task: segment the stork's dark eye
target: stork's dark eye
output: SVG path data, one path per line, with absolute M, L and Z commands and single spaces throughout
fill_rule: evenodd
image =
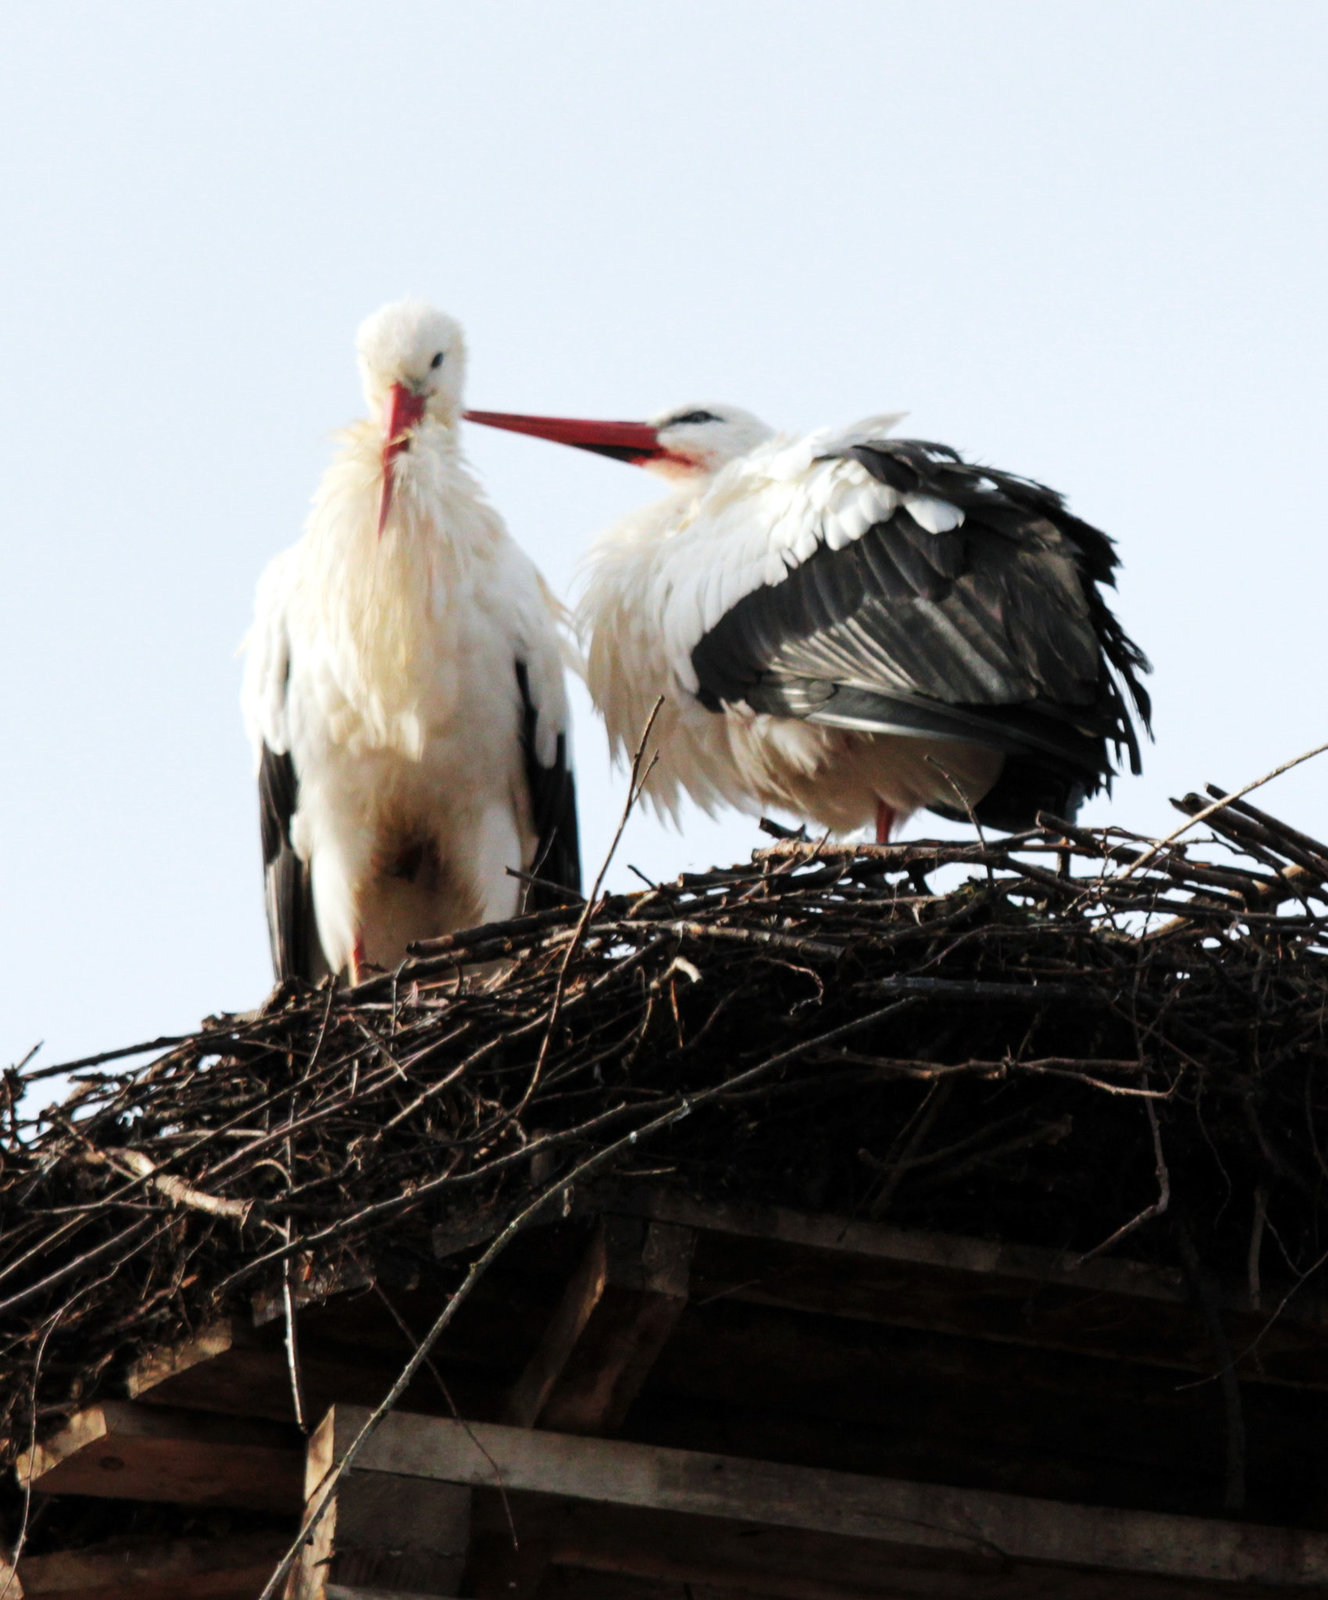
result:
M 685 424 L 701 424 L 721 421 L 721 418 L 710 412 L 703 410 L 696 410 L 672 417 L 666 425 L 671 426 Z
M 443 364 L 444 358 L 444 352 L 439 352 L 434 355 L 430 364 L 431 369 L 438 369 Z

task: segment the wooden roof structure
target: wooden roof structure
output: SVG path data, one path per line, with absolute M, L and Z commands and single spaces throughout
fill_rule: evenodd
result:
M 1321 1288 L 1328 1006 L 1328 850 L 1239 801 L 1219 814 L 1228 853 L 1062 830 L 994 845 L 872 847 L 834 854 L 786 841 L 748 867 L 463 937 L 354 992 L 285 990 L 253 1019 L 219 1019 L 138 1072 L 99 1065 L 39 1127 L 12 1107 L 0 1187 L 0 1274 L 13 1476 L 7 1597 L 409 1600 L 446 1595 L 581 1600 L 897 1600 L 1328 1596 L 1328 1297 Z M 479 954 L 513 961 L 496 985 L 457 985 L 457 967 Z M 924 876 L 954 868 L 964 881 L 933 893 Z

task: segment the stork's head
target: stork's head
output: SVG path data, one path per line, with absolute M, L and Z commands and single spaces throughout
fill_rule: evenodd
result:
M 378 525 L 380 536 L 391 505 L 396 457 L 409 448 L 415 430 L 426 418 L 452 428 L 460 412 L 466 360 L 464 337 L 458 322 L 424 303 L 409 298 L 381 308 L 362 324 L 357 335 L 357 351 L 366 400 L 372 413 L 381 419 L 383 434 L 383 479 Z
M 739 407 L 706 403 L 675 407 L 645 422 L 610 422 L 475 411 L 464 413 L 468 420 L 540 437 L 615 457 L 671 478 L 682 479 L 706 476 L 773 436 L 772 428 Z

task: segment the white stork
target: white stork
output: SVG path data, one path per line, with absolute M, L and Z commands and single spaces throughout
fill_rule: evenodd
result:
M 533 565 L 514 543 L 463 461 L 457 438 L 466 356 L 461 328 L 450 318 L 414 300 L 385 306 L 361 326 L 356 344 L 370 418 L 351 425 L 317 491 L 303 538 L 271 563 L 260 581 L 245 673 L 243 709 L 257 764 L 269 926 L 277 978 L 388 968 L 400 961 L 409 942 L 513 914 L 579 887 L 577 823 L 568 749 L 568 715 L 554 605 Z M 528 895 L 517 872 L 537 880 Z
M 659 749 L 649 791 L 660 809 L 674 815 L 681 790 L 709 811 L 723 801 L 748 810 L 774 806 L 839 833 L 874 823 L 878 840 L 919 807 L 1009 831 L 1029 826 L 1040 809 L 1069 817 L 1114 774 L 1109 746 L 1139 771 L 1139 743 L 1129 703 L 1147 728 L 1150 703 L 1137 675 L 1149 665 L 1110 612 L 1102 594 L 1117 566 L 1112 540 L 1067 512 L 1062 496 L 1027 479 L 968 463 L 947 446 L 886 437 L 899 416 L 874 417 L 843 431 L 781 436 L 749 413 L 730 406 L 690 404 L 644 423 L 598 422 L 471 411 L 472 420 L 615 456 L 676 481 L 669 496 L 619 521 L 592 548 L 578 621 L 588 641 L 589 685 L 619 755 L 633 748 L 657 696 L 666 697 L 656 727 Z

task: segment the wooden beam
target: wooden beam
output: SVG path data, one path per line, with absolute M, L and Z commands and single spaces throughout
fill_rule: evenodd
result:
M 197 1600 L 251 1600 L 261 1590 L 290 1542 L 284 1533 L 256 1532 L 212 1539 L 118 1542 L 23 1559 L 20 1564 L 27 1600 L 176 1600 L 185 1595 Z
M 189 1339 L 149 1350 L 132 1365 L 125 1380 L 128 1398 L 158 1405 L 238 1413 L 284 1421 L 294 1417 L 284 1351 L 259 1337 L 250 1323 L 230 1316 L 208 1325 Z
M 351 1471 L 338 1480 L 332 1500 L 305 1544 L 286 1591 L 287 1600 L 388 1600 L 457 1595 L 469 1543 L 471 1492 L 469 1488 L 415 1476 Z M 306 1507 L 315 1505 L 334 1460 L 333 1411 L 309 1440 L 305 1472 Z
M 105 1498 L 299 1512 L 302 1502 L 303 1451 L 297 1430 L 272 1423 L 240 1420 L 108 1400 L 75 1415 L 59 1433 L 19 1457 L 16 1467 L 20 1482 L 46 1493 L 79 1494 Z
M 904 1550 L 867 1540 L 697 1517 L 681 1518 L 647 1510 L 562 1502 L 542 1497 L 508 1493 L 505 1506 L 494 1491 L 477 1491 L 467 1590 L 486 1600 L 498 1600 L 510 1592 L 474 1562 L 475 1553 L 493 1550 L 513 1561 L 535 1544 L 557 1575 L 544 1594 L 564 1600 L 627 1600 L 638 1595 L 678 1600 L 690 1590 L 696 1600 L 759 1595 L 785 1600 L 993 1600 L 1267 1600 L 1283 1590 L 1262 1585 L 1212 1583 L 1008 1560 L 996 1551 L 961 1557 L 921 1550 Z M 1291 1591 L 1302 1596 L 1322 1593 L 1318 1585 Z M 520 1544 L 513 1552 L 512 1523 Z
M 332 1503 L 304 1546 L 286 1593 L 288 1600 L 421 1600 L 428 1596 L 457 1596 L 469 1540 L 470 1490 L 454 1485 L 392 1475 L 351 1472 L 338 1484 Z
M 652 1382 L 632 1412 L 630 1437 L 641 1442 L 912 1480 L 962 1484 L 1033 1497 L 1132 1507 L 1182 1515 L 1221 1514 L 1226 1460 L 1225 1414 L 1217 1384 L 1185 1385 L 1159 1370 L 897 1330 L 855 1337 L 852 1324 L 718 1306 L 684 1317 Z M 1315 1465 L 1323 1456 L 1328 1413 L 1323 1396 L 1265 1386 L 1245 1394 L 1249 1520 L 1322 1526 Z
M 902 1227 L 822 1213 L 804 1213 L 784 1207 L 743 1202 L 708 1202 L 671 1189 L 626 1187 L 606 1190 L 594 1203 L 604 1209 L 746 1239 L 776 1241 L 836 1257 L 867 1258 L 896 1263 L 945 1268 L 968 1275 L 1012 1277 L 1186 1305 L 1191 1297 L 1181 1270 L 1104 1256 L 1076 1268 L 1074 1255 L 1009 1242 Z
M 599 1434 L 618 1430 L 687 1303 L 693 1232 L 677 1226 L 615 1216 L 598 1219 L 590 1245 L 572 1275 L 537 1349 L 509 1396 L 503 1421 L 519 1427 L 539 1426 L 577 1434 Z M 515 1547 L 509 1537 L 501 1537 L 472 1552 L 469 1575 L 478 1592 L 500 1594 L 508 1600 L 529 1600 L 538 1593 L 548 1566 L 547 1548 L 541 1540 L 524 1539 Z
M 206 1327 L 191 1339 L 149 1350 L 129 1371 L 126 1382 L 129 1397 L 146 1404 L 294 1422 L 294 1410 L 286 1351 L 274 1327 L 257 1331 L 240 1318 L 225 1318 Z M 392 1326 L 400 1352 L 353 1343 L 335 1346 L 305 1332 L 302 1318 L 298 1349 L 302 1392 L 310 1420 L 317 1420 L 332 1403 L 378 1404 L 395 1382 L 411 1350 L 399 1328 Z M 497 1414 L 503 1387 L 497 1378 L 463 1372 L 450 1375 L 449 1388 L 464 1413 Z M 418 1376 L 403 1399 L 406 1410 L 451 1414 L 452 1408 L 433 1376 L 427 1371 Z
M 708 1203 L 667 1188 L 602 1189 L 584 1203 L 586 1209 L 633 1215 L 695 1229 L 697 1244 L 692 1270 L 692 1295 L 699 1303 L 723 1297 L 1026 1346 L 1060 1349 L 1208 1374 L 1215 1367 L 1209 1332 L 1180 1270 L 1106 1257 L 1077 1266 L 1073 1255 L 1019 1245 L 743 1203 Z M 1328 1301 L 1314 1289 L 1297 1294 L 1276 1321 L 1249 1307 L 1246 1291 L 1231 1291 L 1223 1299 L 1224 1322 L 1232 1348 L 1245 1353 L 1239 1369 L 1242 1380 L 1328 1388 Z
M 1004 1494 L 864 1476 L 628 1443 L 397 1413 L 386 1418 L 357 1457 L 357 1470 L 554 1497 L 567 1502 L 647 1509 L 677 1516 L 683 1541 L 688 1518 L 703 1517 L 872 1541 L 893 1552 L 922 1552 L 963 1561 L 989 1557 L 1209 1583 L 1277 1583 L 1287 1587 L 1328 1586 L 1328 1533 L 1058 1503 Z M 328 1461 L 338 1460 L 368 1416 L 359 1408 L 334 1408 L 319 1431 Z
M 679 1226 L 617 1216 L 598 1219 L 590 1246 L 576 1269 L 535 1353 L 512 1391 L 503 1419 L 514 1426 L 540 1426 L 568 1433 L 595 1434 L 618 1429 L 687 1302 L 693 1232 Z

